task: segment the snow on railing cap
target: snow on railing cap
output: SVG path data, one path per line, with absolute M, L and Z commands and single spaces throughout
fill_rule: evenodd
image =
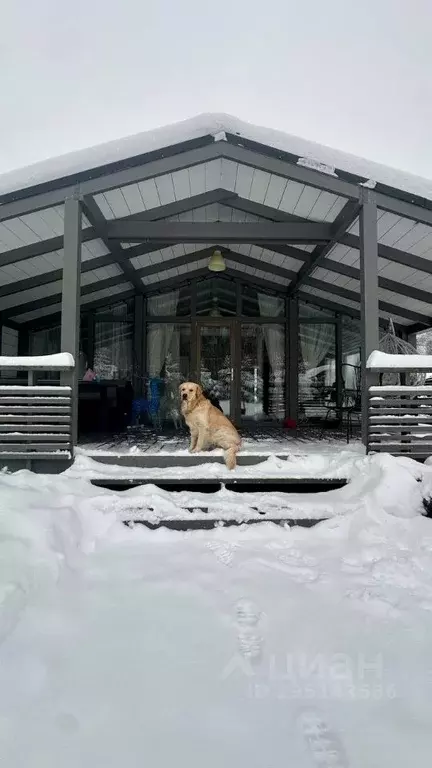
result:
M 367 361 L 366 369 L 379 371 L 398 370 L 402 370 L 406 371 L 413 370 L 432 370 L 432 355 L 389 354 L 375 349 L 370 355 Z
M 14 357 L 4 356 L 0 356 L 0 369 L 29 370 L 37 370 L 60 371 L 73 370 L 75 366 L 74 357 L 68 353 L 58 353 L 58 354 L 39 356 L 18 356 Z

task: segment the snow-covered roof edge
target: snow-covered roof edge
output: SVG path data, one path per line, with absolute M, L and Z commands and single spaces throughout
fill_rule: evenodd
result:
M 277 130 L 254 125 L 223 113 L 205 113 L 180 122 L 53 158 L 0 175 L 0 195 L 6 194 L 71 175 L 90 170 L 174 145 L 211 135 L 217 140 L 223 139 L 225 133 L 235 134 L 242 138 L 259 143 L 278 150 L 296 155 L 304 159 L 305 164 L 332 173 L 336 169 L 363 177 L 373 182 L 378 182 L 402 191 L 432 200 L 432 181 L 309 141 Z

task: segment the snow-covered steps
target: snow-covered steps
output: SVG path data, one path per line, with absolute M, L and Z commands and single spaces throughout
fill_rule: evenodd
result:
M 127 467 L 147 469 L 180 467 L 185 468 L 192 468 L 210 463 L 224 465 L 224 459 L 222 453 L 189 454 L 186 449 L 184 453 L 130 453 L 114 454 L 92 453 L 86 454 L 92 460 L 102 464 Z M 256 466 L 269 458 L 269 454 L 259 453 L 237 455 L 237 463 L 239 467 L 249 467 Z M 273 458 L 283 461 L 287 460 L 288 454 L 272 454 Z
M 228 478 L 206 477 L 192 478 L 171 477 L 165 478 L 157 475 L 153 478 L 150 474 L 142 477 L 125 478 L 113 477 L 96 478 L 91 480 L 92 485 L 114 491 L 124 491 L 144 485 L 153 485 L 161 490 L 175 492 L 185 492 L 216 493 L 222 489 L 239 493 L 318 493 L 340 489 L 346 485 L 346 479 L 342 478 L 263 477 L 238 477 Z
M 237 519 L 217 520 L 210 516 L 204 516 L 206 511 L 202 510 L 204 514 L 202 517 L 194 517 L 179 519 L 161 519 L 157 520 L 139 519 L 134 519 L 124 520 L 123 522 L 130 527 L 137 525 L 142 525 L 152 530 L 156 530 L 162 528 L 178 531 L 205 530 L 210 530 L 222 527 L 229 527 L 254 524 L 266 522 L 285 527 L 290 527 L 299 526 L 307 528 L 313 527 L 318 523 L 322 522 L 327 518 L 314 519 L 292 518 L 286 518 L 274 517 L 264 514 L 242 519 Z

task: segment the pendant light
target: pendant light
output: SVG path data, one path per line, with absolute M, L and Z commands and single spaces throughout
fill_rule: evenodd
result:
M 226 266 L 223 255 L 220 250 L 215 250 L 210 258 L 208 265 L 208 270 L 214 272 L 221 272 L 226 270 Z

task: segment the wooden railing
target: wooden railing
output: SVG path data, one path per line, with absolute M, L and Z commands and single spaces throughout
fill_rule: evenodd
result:
M 432 455 L 432 387 L 425 384 L 414 385 L 410 384 L 401 384 L 381 385 L 368 386 L 367 445 L 367 452 L 387 452 L 393 455 L 404 455 L 420 460 Z M 368 362 L 368 369 L 382 378 L 382 374 L 387 373 L 397 374 L 403 380 L 432 370 L 432 358 L 413 355 L 397 356 L 398 360 L 392 355 L 380 355 L 374 365 L 370 366 L 371 357 Z M 386 364 L 385 356 L 389 359 Z
M 65 354 L 41 358 L 0 358 L 0 368 L 2 375 L 0 382 L 0 466 L 24 466 L 42 471 L 52 462 L 60 469 L 72 461 L 74 453 L 74 370 L 73 359 Z M 47 372 L 60 373 L 63 379 L 57 383 L 41 381 L 37 384 L 38 376 Z M 7 377 L 11 369 L 28 373 L 24 379 L 18 378 L 14 381 Z

